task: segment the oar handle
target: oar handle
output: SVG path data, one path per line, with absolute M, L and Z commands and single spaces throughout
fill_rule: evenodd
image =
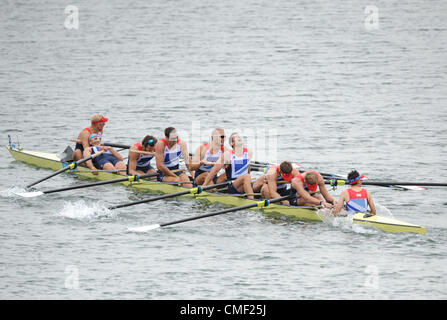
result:
M 130 150 L 130 152 L 142 154 L 149 155 L 155 155 L 155 152 L 144 151 L 136 150 Z
M 116 143 L 108 142 L 104 142 L 104 145 L 118 148 L 129 149 L 132 147 L 129 145 L 120 144 Z
M 116 143 L 107 142 L 103 142 L 105 146 L 109 146 L 113 147 L 126 149 L 130 149 L 131 146 L 129 145 L 120 144 Z M 81 141 L 77 139 L 71 139 L 70 141 L 74 142 L 81 143 Z

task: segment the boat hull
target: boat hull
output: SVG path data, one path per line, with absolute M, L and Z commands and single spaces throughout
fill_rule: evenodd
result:
M 353 216 L 353 222 L 369 226 L 375 227 L 384 231 L 396 233 L 401 232 L 409 232 L 421 234 L 426 234 L 426 228 L 421 226 L 416 225 L 390 218 L 377 216 L 365 217 L 363 213 L 359 213 Z M 39 168 L 54 170 L 59 170 L 68 163 L 63 163 L 57 155 L 50 153 L 22 150 L 24 149 L 14 149 L 7 146 L 6 147 L 14 159 Z M 315 208 L 311 207 L 292 207 L 272 204 L 267 207 L 261 208 L 256 207 L 249 210 L 261 210 L 266 216 L 286 218 L 292 220 L 296 220 L 320 222 L 323 221 Z M 193 198 L 213 204 L 217 203 L 230 207 L 241 206 L 253 203 L 253 200 L 226 194 L 205 191 L 198 195 L 189 194 L 181 196 L 187 198 Z M 170 184 L 146 181 L 134 182 L 119 182 L 126 187 L 130 187 L 139 192 L 160 193 L 164 194 L 173 193 L 184 190 L 185 188 Z M 82 179 L 101 181 L 115 179 L 122 176 L 118 174 L 110 172 L 99 172 L 98 175 L 93 175 L 88 168 L 83 167 L 79 167 L 75 170 L 70 170 L 65 173 L 76 175 Z

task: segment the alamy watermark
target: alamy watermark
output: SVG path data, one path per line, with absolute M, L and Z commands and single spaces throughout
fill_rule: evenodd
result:
M 379 29 L 379 8 L 373 5 L 369 5 L 365 7 L 364 12 L 367 15 L 364 20 L 364 25 L 366 30 L 370 31 Z
M 65 276 L 66 274 L 65 281 L 65 288 L 68 289 L 79 289 L 79 268 L 75 265 L 69 265 L 65 267 Z
M 76 30 L 79 29 L 79 10 L 77 6 L 72 5 L 68 5 L 65 9 L 64 11 L 66 16 L 65 15 L 64 27 L 69 30 L 74 29 Z
M 369 265 L 365 268 L 364 272 L 366 275 L 366 277 L 364 281 L 364 287 L 368 289 L 368 291 L 370 298 L 380 300 L 388 300 L 389 298 L 383 291 L 380 285 L 380 283 L 379 268 L 375 265 Z

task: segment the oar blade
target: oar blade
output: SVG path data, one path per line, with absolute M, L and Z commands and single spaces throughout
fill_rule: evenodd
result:
M 160 224 L 153 224 L 155 225 L 151 225 L 136 227 L 128 227 L 127 230 L 131 232 L 137 232 L 141 233 L 142 232 L 146 232 L 152 230 L 157 229 L 161 227 Z
M 45 192 L 38 191 L 36 192 L 23 192 L 25 193 L 18 192 L 14 192 L 14 194 L 15 194 L 22 197 L 27 198 L 37 197 L 43 195 L 44 193 Z

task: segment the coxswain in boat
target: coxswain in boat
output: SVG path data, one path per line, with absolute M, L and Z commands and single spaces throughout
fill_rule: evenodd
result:
M 258 179 L 254 182 L 253 187 L 254 192 L 260 192 L 262 197 L 266 199 L 271 199 L 280 197 L 292 194 L 290 184 L 293 178 L 300 173 L 298 169 L 294 168 L 290 161 L 283 161 L 280 165 L 276 165 L 270 166 L 266 174 Z M 281 202 L 285 205 L 290 205 L 289 201 L 287 200 Z
M 151 165 L 151 161 L 155 156 L 155 144 L 157 143 L 157 139 L 150 135 L 146 135 L 142 141 L 135 144 L 129 149 L 129 154 L 128 158 L 127 171 L 128 175 L 138 175 L 154 173 L 157 171 Z
M 292 187 L 296 192 L 297 197 L 290 201 L 292 205 L 303 206 L 312 206 L 321 205 L 330 208 L 337 202 L 329 193 L 325 186 L 324 180 L 318 172 L 314 171 L 306 171 L 295 176 L 292 180 Z
M 90 147 L 85 148 L 83 154 L 84 158 L 99 152 L 105 149 L 105 152 L 93 159 L 86 162 L 87 167 L 91 169 L 93 174 L 98 174 L 97 170 L 108 170 L 112 171 L 117 170 L 118 174 L 126 175 L 127 169 L 122 157 L 113 147 L 101 145 L 101 135 L 97 134 L 93 134 L 89 136 L 89 140 Z
M 211 137 L 211 141 L 203 144 L 198 147 L 192 158 L 192 162 L 191 169 L 195 171 L 194 180 L 194 185 L 202 185 L 209 173 L 212 169 L 214 165 L 221 157 L 224 152 L 230 148 L 225 147 L 225 132 L 222 128 L 217 128 L 212 131 Z M 212 180 L 214 184 L 221 183 L 226 181 L 226 174 L 222 174 L 218 176 L 216 175 Z
M 187 174 L 181 171 L 173 172 L 173 170 L 179 169 L 179 165 L 180 157 L 183 156 L 187 169 L 191 171 L 190 167 L 191 165 L 191 160 L 189 155 L 186 141 L 179 139 L 176 129 L 172 127 L 169 127 L 164 130 L 165 137 L 157 142 L 155 146 L 155 151 L 156 165 L 159 172 L 158 180 L 162 182 L 185 182 L 190 180 Z M 192 187 L 192 183 L 182 183 L 181 185 L 185 187 Z
M 91 123 L 90 127 L 86 127 L 79 133 L 73 156 L 75 161 L 82 159 L 83 155 L 84 149 L 90 147 L 89 139 L 90 135 L 94 134 L 98 134 L 102 135 L 104 127 L 109 118 L 105 118 L 102 114 L 95 114 L 91 119 Z
M 237 133 L 232 133 L 229 138 L 229 142 L 233 149 L 225 151 L 207 176 L 203 185 L 211 185 L 215 176 L 225 166 L 227 181 L 232 181 L 228 188 L 228 193 L 233 194 L 239 193 L 240 194 L 245 193 L 249 199 L 254 199 L 251 178 L 249 171 L 250 161 L 252 154 L 251 150 L 243 147 L 243 138 Z
M 362 187 L 362 180 L 364 176 L 359 174 L 355 169 L 348 174 L 348 182 L 351 186 L 350 188 L 342 191 L 338 202 L 333 211 L 334 214 L 338 214 L 342 209 L 345 203 L 348 213 L 366 212 L 368 211 L 368 205 L 371 211 L 367 213 L 374 215 L 376 214 L 376 210 L 374 202 L 370 192 L 363 188 Z

